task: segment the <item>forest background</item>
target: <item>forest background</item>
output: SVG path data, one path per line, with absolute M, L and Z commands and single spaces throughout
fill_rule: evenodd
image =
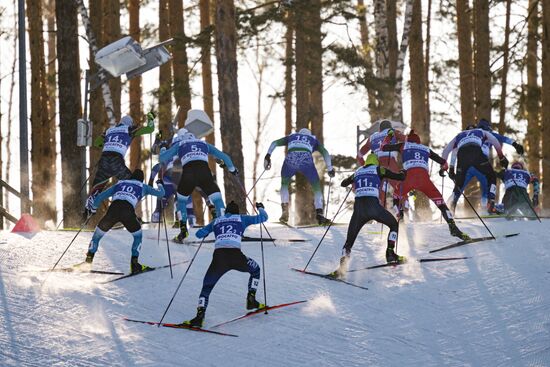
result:
M 86 10 L 98 49 L 129 34 L 145 48 L 173 37 L 176 41 L 168 47 L 174 59 L 168 63 L 128 82 L 123 76 L 109 81 L 115 121 L 128 112 L 141 124 L 149 109 L 157 112 L 158 127 L 166 137 L 177 106 L 204 109 L 215 121 L 216 133 L 206 138 L 231 155 L 240 171 L 240 178 L 248 191 L 263 172 L 263 157 L 271 141 L 302 127 L 309 127 L 333 155 L 339 174 L 332 182 L 332 204 L 339 204 L 345 193 L 337 189 L 339 180 L 354 169 L 357 125 L 363 129 L 382 117 L 403 122 L 418 132 L 424 142 L 437 152 L 459 131 L 480 118 L 490 119 L 495 129 L 516 139 L 526 147 L 525 164 L 543 180 L 542 206 L 550 208 L 550 159 L 550 105 L 550 0 L 404 0 L 344 1 L 332 0 L 256 1 L 210 0 L 180 1 L 96 0 L 88 2 L 64 0 L 26 0 L 28 108 L 29 114 L 30 202 L 23 201 L 23 212 L 30 212 L 42 223 L 57 224 L 63 217 L 65 226 L 80 226 L 82 203 L 81 150 L 76 144 L 76 121 L 84 115 L 84 71 L 97 72 L 81 13 Z M 17 1 L 0 3 L 0 178 L 15 188 L 20 189 L 19 86 L 17 15 Z M 282 148 L 273 154 L 274 169 L 264 174 L 250 195 L 252 201 L 263 200 L 276 218 L 278 203 L 279 171 L 283 158 Z M 141 167 L 148 175 L 156 157 L 150 155 L 151 138 L 147 137 L 134 141 L 126 160 L 130 169 Z M 89 118 L 94 123 L 94 138 L 110 126 L 100 87 L 90 93 Z M 304 179 L 297 177 L 293 204 L 301 221 L 313 220 L 312 197 Z M 244 207 L 246 199 L 238 183 L 210 162 L 228 199 L 235 199 Z M 20 201 L 4 188 L 0 206 L 17 216 L 21 213 Z M 87 152 L 88 175 L 93 173 L 101 151 L 93 148 Z M 140 210 L 147 216 L 152 204 L 145 199 Z M 517 158 L 510 147 L 505 149 L 508 158 Z M 202 212 L 202 203 L 196 198 L 197 212 Z M 182 126 L 185 112 L 177 122 Z M 416 205 L 424 205 L 421 197 Z

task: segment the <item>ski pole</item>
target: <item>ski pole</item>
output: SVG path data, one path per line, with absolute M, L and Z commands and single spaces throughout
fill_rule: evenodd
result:
M 83 229 L 89 221 L 91 219 L 92 215 L 89 215 L 86 220 L 82 225 L 78 231 L 70 242 L 66 249 L 63 252 L 52 268 L 51 267 L 50 272 L 54 270 L 65 254 L 74 242 Z
M 259 181 L 263 175 L 266 171 L 265 168 L 260 175 L 256 180 L 251 188 L 248 192 L 249 193 L 246 193 L 247 196 L 252 192 L 256 185 Z
M 476 215 L 479 220 L 480 220 L 491 236 L 492 238 L 496 240 L 495 236 L 493 234 L 488 227 L 474 207 L 469 200 L 465 194 L 463 190 L 461 193 L 465 200 L 469 205 Z M 455 181 L 456 180 L 451 179 L 455 185 L 454 189 L 453 191 L 457 189 L 458 186 L 457 185 Z
M 330 199 L 331 187 L 332 177 L 330 177 L 329 180 L 329 186 L 328 190 L 327 199 L 325 210 L 325 217 L 329 216 L 328 215 L 329 199 Z
M 336 217 L 342 208 L 343 204 L 345 203 L 347 198 L 352 190 L 353 189 L 349 188 L 347 193 L 338 210 L 333 219 L 330 223 L 318 244 L 310 258 L 302 271 L 303 272 L 305 272 L 307 268 L 314 256 L 321 244 L 332 225 L 333 224 Z
M 445 176 L 442 176 L 441 193 L 442 199 L 445 200 L 444 197 L 444 180 Z M 442 222 L 442 216 L 443 212 L 442 214 L 441 212 L 440 217 L 439 223 L 441 224 Z
M 162 322 L 178 292 L 183 282 L 199 251 L 203 244 L 206 237 L 206 235 L 201 241 L 185 272 L 176 289 L 170 301 L 159 322 L 158 327 L 160 327 Z
M 262 221 L 261 226 L 262 227 L 263 227 L 270 238 L 274 246 L 276 247 L 275 241 L 274 240 L 264 223 Z M 245 188 L 243 184 L 240 179 L 236 176 L 232 175 L 239 184 L 244 194 L 245 193 L 246 194 L 246 192 Z M 252 202 L 250 198 L 246 195 L 245 195 L 246 198 L 253 208 L 255 213 L 259 213 L 258 212 L 255 206 Z
M 263 233 L 262 226 L 260 226 L 260 240 L 261 246 L 262 266 L 263 279 L 264 297 L 264 303 L 267 308 L 267 297 L 266 286 L 265 267 L 264 252 L 263 237 Z M 269 314 L 266 308 L 265 313 L 265 314 Z
M 162 223 L 165 224 L 164 225 L 166 242 L 167 246 L 167 251 L 169 264 L 171 279 L 173 279 L 173 275 L 171 257 L 169 243 L 168 237 L 166 220 L 164 211 L 164 207 L 162 203 L 162 197 L 161 200 L 161 209 L 160 216 L 162 221 L 163 222 L 159 221 L 158 238 L 158 245 L 160 241 L 160 229 Z

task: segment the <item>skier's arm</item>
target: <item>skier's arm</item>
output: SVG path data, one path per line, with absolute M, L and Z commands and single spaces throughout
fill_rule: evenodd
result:
M 484 135 L 488 142 L 492 144 L 497 152 L 498 156 L 498 157 L 502 159 L 504 156 L 503 154 L 501 145 L 497 139 L 493 134 L 486 131 L 483 131 Z
M 147 114 L 147 125 L 130 131 L 130 135 L 132 138 L 140 136 L 146 134 L 150 134 L 154 132 L 154 123 L 155 115 L 152 111 L 148 113 Z
M 199 238 L 204 238 L 208 236 L 213 230 L 213 222 L 210 223 L 204 227 L 198 230 L 195 235 Z
M 537 195 L 540 193 L 540 182 L 538 178 L 536 176 L 532 175 L 531 176 L 531 182 L 533 186 L 533 193 Z
M 108 189 L 100 193 L 95 199 L 93 204 L 94 208 L 97 208 L 104 200 L 113 195 L 115 191 L 116 185 L 113 185 Z
M 229 170 L 231 172 L 235 170 L 235 168 L 233 163 L 230 157 L 225 153 L 219 150 L 215 147 L 212 145 L 208 143 L 206 143 L 208 147 L 209 151 L 209 154 L 213 155 L 214 157 L 222 160 Z
M 514 142 L 515 141 L 510 138 L 502 135 L 496 132 L 493 132 L 492 130 L 491 134 L 502 144 L 506 144 L 513 145 Z
M 448 144 L 443 151 L 441 157 L 445 160 L 447 160 L 447 158 L 450 152 L 454 149 L 455 149 L 456 139 L 456 135 Z
M 457 150 L 456 148 L 452 150 L 452 152 L 450 162 L 450 167 L 455 167 L 456 163 L 457 155 Z
M 277 147 L 286 145 L 288 142 L 288 136 L 285 136 L 285 137 L 278 139 L 272 142 L 268 150 L 267 154 L 271 155 L 272 153 L 275 149 Z
M 341 187 L 346 187 L 353 183 L 355 175 L 356 174 L 352 174 L 341 182 Z
M 317 148 L 317 149 L 322 155 L 324 159 L 327 166 L 327 170 L 330 171 L 334 170 L 333 169 L 331 161 L 331 157 L 329 153 L 326 149 L 322 144 L 318 143 Z
M 161 198 L 165 195 L 165 190 L 162 184 L 158 184 L 158 189 L 156 189 L 148 185 L 143 185 L 144 195 L 152 195 Z
M 444 165 L 446 162 L 447 161 L 440 156 L 434 152 L 430 149 L 430 153 L 429 158 L 435 161 L 435 162 L 441 164 L 439 165 Z
M 388 178 L 401 181 L 405 180 L 406 176 L 406 174 L 403 170 L 398 173 L 396 173 L 387 169 L 383 167 L 378 166 L 377 168 L 377 172 L 380 178 Z
M 151 170 L 151 173 L 148 181 L 148 185 L 151 187 L 154 180 L 154 179 L 160 170 L 161 168 L 161 163 L 156 163 Z
M 173 146 L 168 149 L 164 151 L 161 151 L 159 157 L 159 161 L 164 164 L 172 160 L 173 158 L 177 153 L 179 146 L 179 144 L 174 144 Z
M 364 161 L 363 156 L 371 149 L 371 145 L 370 136 L 365 143 L 359 150 L 357 153 L 356 159 L 358 163 L 362 166 L 364 165 Z
M 496 177 L 500 179 L 500 180 L 504 180 L 504 178 L 505 170 L 501 170 L 499 171 L 495 171 L 495 173 Z
M 241 215 L 241 218 L 243 225 L 245 228 L 251 225 L 255 224 L 259 224 L 264 222 L 267 221 L 268 217 L 267 213 L 264 208 L 258 208 L 259 215 Z
M 93 146 L 98 148 L 102 148 L 104 144 L 105 136 L 105 132 L 103 132 L 100 136 L 96 137 L 93 142 Z

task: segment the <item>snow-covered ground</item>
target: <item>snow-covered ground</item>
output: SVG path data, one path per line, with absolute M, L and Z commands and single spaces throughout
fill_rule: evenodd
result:
M 225 326 L 219 330 L 240 335 L 234 338 L 125 322 L 122 317 L 159 321 L 188 264 L 174 267 L 174 280 L 167 268 L 108 284 L 99 284 L 111 275 L 51 273 L 43 285 L 48 274 L 29 270 L 50 268 L 74 236 L 75 232 L 41 232 L 30 240 L 6 231 L 0 235 L 0 292 L 0 366 L 408 366 L 550 366 L 550 221 L 513 222 L 491 219 L 488 224 L 495 234 L 522 232 L 518 237 L 484 242 L 430 255 L 429 250 L 454 242 L 443 223 L 402 224 L 398 252 L 409 257 L 410 262 L 402 266 L 349 273 L 347 280 L 368 287 L 368 291 L 336 282 L 291 271 L 291 267 L 304 267 L 325 228 L 291 229 L 274 224 L 267 225 L 271 235 L 277 238 L 307 238 L 311 242 L 266 244 L 265 251 L 268 304 L 308 299 L 306 304 L 272 311 Z M 211 296 L 205 328 L 244 313 L 247 274 L 231 271 L 218 283 Z M 213 245 L 206 243 L 200 251 L 166 317 L 166 322 L 180 322 L 193 316 L 203 276 L 210 261 Z M 124 229 L 109 232 L 102 242 L 94 263 L 95 269 L 128 271 L 131 237 Z M 370 224 L 364 228 L 353 249 L 351 269 L 382 263 L 386 241 L 378 234 L 366 233 L 380 230 L 380 224 Z M 346 226 L 332 227 L 307 270 L 328 272 L 336 267 L 346 232 Z M 157 229 L 145 230 L 141 261 L 152 266 L 167 264 L 166 242 L 156 243 Z M 66 266 L 83 261 L 91 232 L 79 236 L 59 265 Z M 197 248 L 170 243 L 173 261 L 190 260 Z M 418 264 L 415 259 L 441 256 L 472 256 L 470 260 Z M 457 223 L 473 236 L 487 235 L 480 223 L 470 220 Z M 261 262 L 260 243 L 244 243 L 243 252 Z M 247 235 L 259 235 L 259 228 L 252 228 Z

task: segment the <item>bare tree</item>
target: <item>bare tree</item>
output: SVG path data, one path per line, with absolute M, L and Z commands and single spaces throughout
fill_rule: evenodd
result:
M 212 26 L 211 21 L 210 0 L 200 0 L 199 4 L 200 8 L 200 21 L 201 31 L 203 34 L 201 46 L 201 65 L 202 77 L 203 99 L 203 106 L 204 110 L 214 123 L 214 108 L 213 89 L 212 74 L 211 51 L 212 46 L 211 37 L 211 30 Z M 211 171 L 215 173 L 216 171 L 216 164 L 213 157 L 209 157 L 209 166 Z M 206 141 L 215 146 L 215 134 L 213 133 L 206 137 Z
M 374 75 L 372 52 L 372 47 L 369 36 L 369 29 L 367 23 L 367 8 L 363 0 L 357 0 L 357 13 L 360 29 L 361 45 L 362 45 L 361 49 L 363 57 L 365 61 L 365 74 L 370 76 Z M 369 112 L 371 116 L 376 116 L 376 94 L 373 88 L 368 88 L 367 91 Z
M 109 44 L 118 40 L 121 38 L 121 31 L 120 20 L 121 16 L 120 9 L 120 0 L 103 0 L 105 5 L 104 11 L 105 17 L 105 22 L 103 23 L 104 29 L 104 39 L 106 44 Z M 114 78 L 108 81 L 111 92 L 113 105 L 113 111 L 117 122 L 120 121 L 121 115 L 121 78 Z
M 541 145 L 540 104 L 540 87 L 538 83 L 538 69 L 539 63 L 537 55 L 538 50 L 539 30 L 539 0 L 529 0 L 528 17 L 527 49 L 526 62 L 527 75 L 526 96 L 526 109 L 528 125 L 527 130 L 527 153 L 529 168 L 530 171 L 540 175 L 541 169 L 541 161 L 540 157 Z
M 141 99 L 142 90 L 141 79 L 141 75 L 130 80 L 129 91 L 130 114 L 136 120 L 143 116 L 143 111 Z M 139 43 L 141 39 L 140 24 L 140 0 L 129 0 L 128 7 L 130 27 L 129 28 L 130 36 Z M 133 170 L 141 167 L 141 147 L 142 139 L 134 139 L 131 144 L 130 149 L 130 169 Z
M 171 67 L 170 63 L 165 63 L 159 67 L 159 79 L 158 102 L 159 106 L 158 111 L 159 129 L 163 137 L 169 137 L 172 130 L 171 123 L 171 108 L 172 104 L 171 97 L 171 86 L 172 82 Z M 168 39 L 170 34 L 168 21 L 169 15 L 168 0 L 159 0 L 159 39 L 163 41 Z
M 542 18 L 542 48 L 543 54 L 541 76 L 542 74 L 542 91 L 541 95 L 542 115 L 542 162 L 543 174 L 542 181 L 546 183 L 550 182 L 550 0 L 542 0 L 543 17 Z M 550 185 L 543 185 L 543 206 L 545 209 L 550 208 Z
M 76 82 L 80 80 L 77 13 L 77 4 L 72 1 L 58 1 L 56 5 L 56 19 L 57 29 L 58 81 L 60 126 L 61 134 L 61 154 L 63 189 L 63 209 L 64 225 L 71 227 L 80 225 L 80 215 L 81 205 L 79 195 L 80 175 L 74 174 L 80 170 L 80 153 L 75 140 L 77 126 L 76 122 L 81 115 L 80 97 L 81 99 L 80 83 Z
M 393 116 L 395 120 L 403 121 L 402 106 L 402 89 L 405 58 L 407 51 L 409 42 L 410 30 L 413 14 L 413 0 L 407 0 L 406 5 L 403 30 L 401 43 L 397 61 L 397 66 L 395 74 L 394 104 L 393 109 Z M 420 18 L 421 16 L 421 7 L 419 7 L 420 11 Z M 422 69 L 420 73 L 424 73 Z M 421 49 L 421 54 L 422 52 L 422 46 Z
M 511 6 L 511 0 L 506 0 L 506 9 L 505 32 L 505 37 L 503 45 L 503 62 L 501 84 L 500 108 L 499 115 L 499 125 L 498 129 L 500 134 L 504 134 L 506 130 L 506 123 L 505 119 L 506 115 L 507 84 L 508 73 L 509 71 L 510 47 L 509 43 L 510 35 L 510 28 Z
M 239 173 L 236 177 L 230 177 L 228 170 L 224 171 L 224 180 L 226 199 L 232 199 L 241 207 L 246 207 L 243 182 L 244 182 L 242 142 L 239 103 L 239 94 L 237 74 L 238 68 L 236 47 L 237 43 L 236 14 L 233 0 L 218 0 L 216 4 L 216 19 L 215 23 L 217 71 L 218 79 L 218 91 L 220 110 L 220 126 L 223 150 L 229 154 Z
M 491 44 L 490 40 L 489 19 L 489 0 L 474 0 L 475 16 L 475 50 L 474 57 L 475 75 L 476 111 L 477 119 L 484 118 L 491 122 L 491 81 L 490 58 L 490 50 Z

